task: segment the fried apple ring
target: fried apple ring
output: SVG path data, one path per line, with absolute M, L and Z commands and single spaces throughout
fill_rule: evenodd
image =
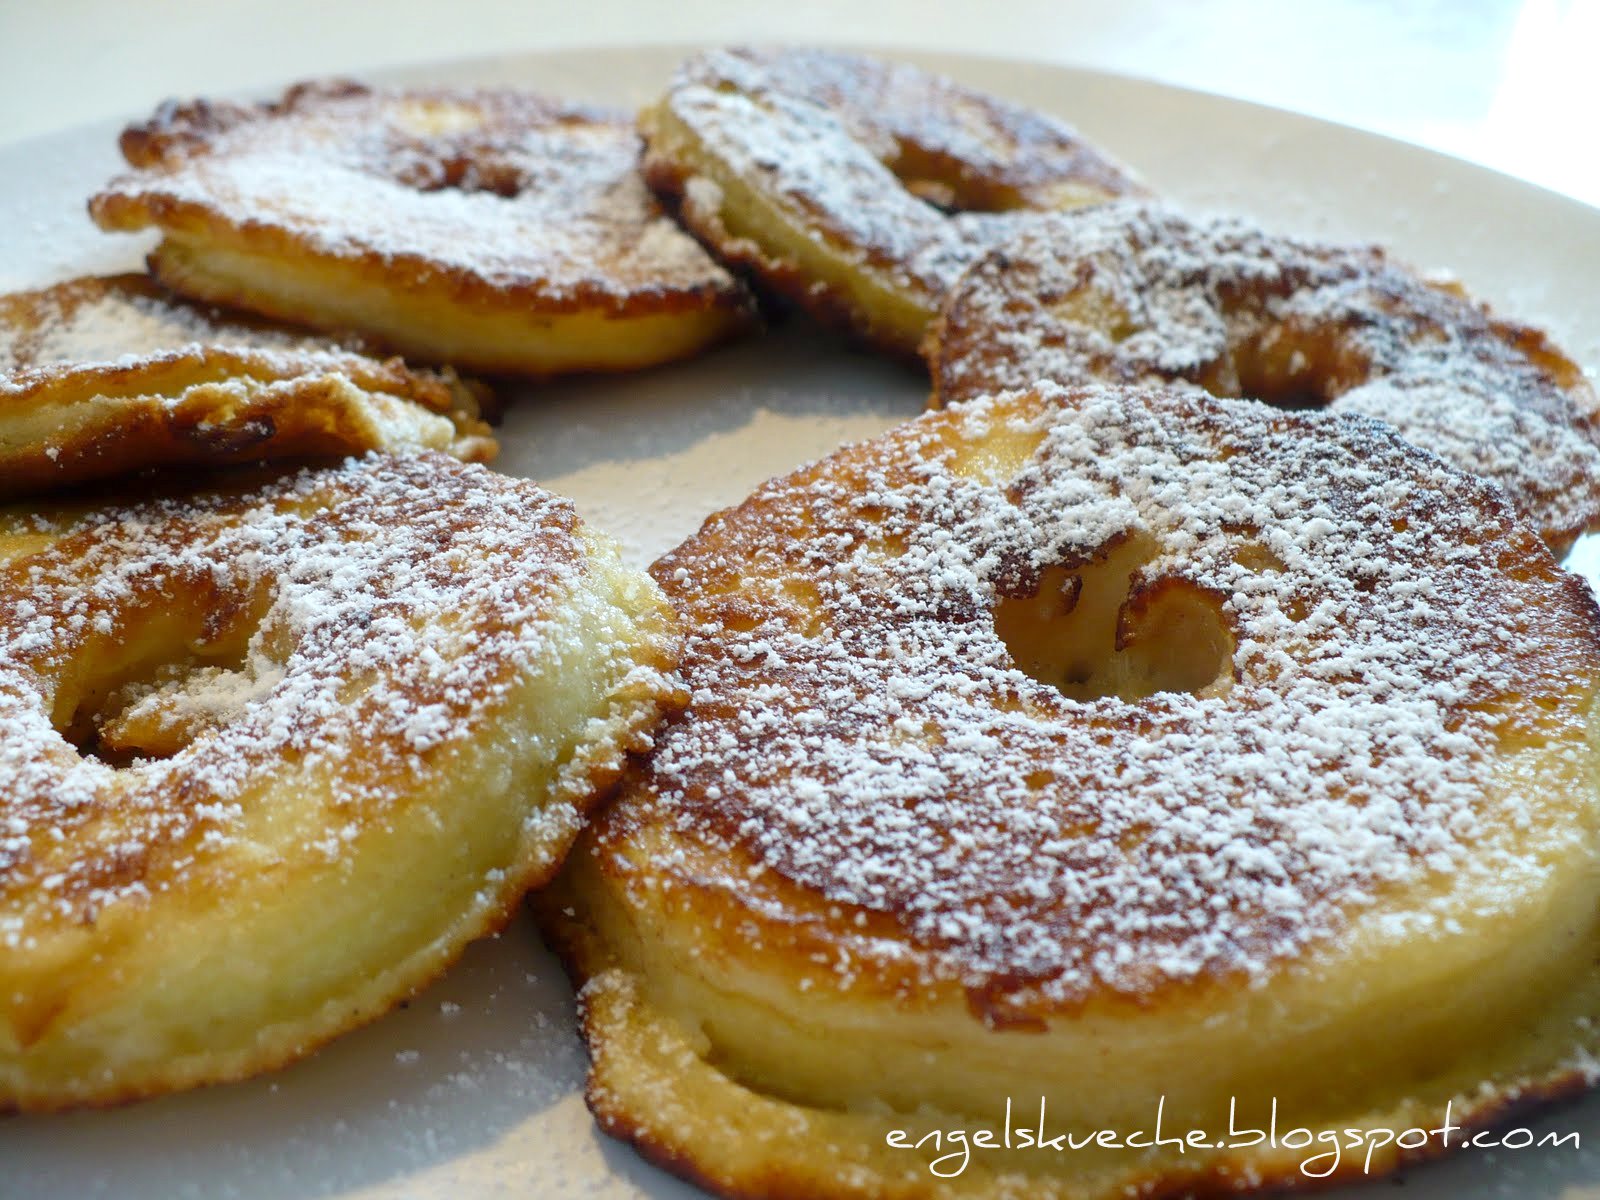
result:
M 685 357 L 750 325 L 748 293 L 663 214 L 637 173 L 638 137 L 626 115 L 515 91 L 375 90 L 351 82 L 301 83 L 277 102 L 248 106 L 202 101 L 169 105 L 123 134 L 120 147 L 133 169 L 91 200 L 91 214 L 108 231 L 159 227 L 164 238 L 150 260 L 157 277 L 178 292 L 326 330 L 356 329 L 409 356 L 481 371 L 541 376 L 559 372 L 632 369 Z
M 652 568 L 689 630 L 681 673 L 694 699 L 536 903 L 577 979 L 592 1065 L 587 1099 L 605 1130 L 725 1196 L 1090 1198 L 1222 1192 L 1308 1180 L 1327 1142 L 1245 1140 L 1275 1117 L 1279 1131 L 1401 1130 L 1488 1121 L 1511 1103 L 1579 1088 L 1594 1077 L 1600 907 L 1597 787 L 1600 613 L 1583 580 L 1564 572 L 1496 490 L 1399 440 L 1378 422 L 1188 394 L 1044 387 L 935 412 L 762 487 Z M 1437 1133 L 1422 1146 L 1374 1145 L 1372 1171 L 1439 1149 Z M 1080 1139 L 1071 1152 L 1015 1142 L 1033 1129 Z M 1212 1142 L 1173 1149 L 1193 1129 Z M 1093 1141 L 1102 1129 L 1136 1149 Z M 1360 1176 L 1359 1152 L 1338 1173 Z
M 379 450 L 405 452 L 432 449 L 477 462 L 493 458 L 498 445 L 479 415 L 479 392 L 450 371 L 414 370 L 397 359 L 380 361 L 327 338 L 309 337 L 184 303 L 140 275 L 82 278 L 37 291 L 0 295 L 0 495 L 11 496 L 158 466 L 218 465 L 266 459 L 332 456 Z
M 682 221 L 724 261 L 750 272 L 760 284 L 883 349 L 911 357 L 942 296 L 964 267 L 1015 228 L 1023 211 L 1075 207 L 1142 190 L 1127 171 L 1101 154 L 1065 123 L 911 67 L 833 51 L 733 49 L 702 54 L 683 64 L 665 96 L 639 119 L 646 140 L 645 171 L 650 184 L 676 204 Z
M 934 381 L 934 406 L 1050 378 L 1062 383 L 1187 381 L 1222 396 L 1246 396 L 1289 407 L 1322 406 L 1381 418 L 1411 442 L 1501 486 L 1559 555 L 1583 531 L 1600 528 L 1600 405 L 1582 370 L 1538 329 L 1497 317 L 1455 285 L 1429 282 L 1377 247 L 1329 245 L 1267 233 L 1245 219 L 1194 219 L 1146 205 L 1117 205 L 1042 220 L 976 263 L 952 292 L 924 348 Z
M 676 627 L 658 589 L 577 519 L 571 504 L 532 485 L 431 453 L 398 457 L 375 455 L 208 492 L 95 508 L 0 510 L 0 961 L 0 1108 L 43 1110 L 115 1102 L 243 1076 L 296 1059 L 336 1034 L 373 1018 L 444 970 L 469 940 L 501 926 L 524 891 L 553 873 L 597 793 L 617 776 L 625 753 L 646 748 L 659 713 L 675 705 Z

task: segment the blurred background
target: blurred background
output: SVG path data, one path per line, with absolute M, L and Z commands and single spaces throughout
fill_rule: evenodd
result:
M 49 3 L 0 0 L 0 143 L 96 119 L 138 116 L 168 94 L 252 91 L 313 74 L 348 73 L 437 59 L 594 45 L 779 39 L 897 46 L 1039 59 L 1156 79 L 1336 120 L 1448 152 L 1600 206 L 1600 0 L 1011 0 L 1005 3 L 944 4 L 934 0 L 672 0 L 582 0 L 536 4 L 523 0 L 410 0 L 339 4 L 321 0 L 55 0 Z

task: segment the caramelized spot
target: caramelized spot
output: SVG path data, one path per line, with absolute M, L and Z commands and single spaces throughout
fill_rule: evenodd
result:
M 1045 437 L 1041 429 L 991 429 L 983 439 L 963 440 L 957 443 L 951 462 L 951 470 L 958 475 L 976 482 L 1003 486 L 1011 480 L 1034 455 Z
M 1234 561 L 1240 566 L 1257 573 L 1280 573 L 1286 570 L 1286 564 L 1269 548 L 1259 541 L 1249 541 L 1241 545 L 1234 553 Z

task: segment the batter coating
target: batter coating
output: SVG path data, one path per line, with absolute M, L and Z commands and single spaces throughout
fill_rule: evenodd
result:
M 911 66 L 821 49 L 740 49 L 704 53 L 683 64 L 663 100 L 640 116 L 647 145 L 644 166 L 650 184 L 677 204 L 681 220 L 723 260 L 751 273 L 759 283 L 877 346 L 910 357 L 944 293 L 963 268 L 1019 225 L 1027 211 L 1076 207 L 1143 190 L 1130 175 L 1057 119 L 975 92 Z
M 1126 203 L 1040 220 L 974 266 L 952 292 L 923 349 L 933 374 L 935 406 L 1048 378 L 1061 383 L 1187 381 L 1218 395 L 1251 397 L 1290 407 L 1320 406 L 1377 417 L 1394 426 L 1405 439 L 1503 487 L 1517 509 L 1560 554 L 1580 533 L 1600 527 L 1600 405 L 1582 370 L 1539 330 L 1497 317 L 1456 286 L 1430 283 L 1374 246 L 1335 246 L 1271 234 L 1240 218 L 1191 219 L 1168 210 Z
M 359 331 L 409 356 L 481 371 L 540 376 L 567 371 L 632 369 L 688 356 L 752 323 L 748 294 L 661 212 L 637 173 L 638 139 L 626 115 L 516 91 L 376 90 L 349 81 L 298 84 L 278 102 L 248 106 L 206 101 L 164 105 L 149 122 L 126 130 L 120 146 L 133 169 L 91 200 L 91 214 L 108 231 L 159 227 L 164 239 L 150 260 L 155 275 L 176 291 L 322 329 Z
M 182 302 L 141 275 L 81 278 L 36 291 L 0 295 L 0 495 L 8 496 L 118 475 L 151 466 L 217 465 L 273 458 L 333 456 L 379 450 L 402 452 L 435 449 L 472 462 L 491 459 L 498 445 L 479 415 L 480 390 L 449 371 L 414 370 L 397 359 L 381 361 L 333 340 L 297 334 Z
M 248 1075 L 299 1058 L 335 1034 L 370 1020 L 441 972 L 470 940 L 500 927 L 524 892 L 553 874 L 597 794 L 616 778 L 626 753 L 647 748 L 659 713 L 676 706 L 677 630 L 658 590 L 577 519 L 569 501 L 441 455 L 373 456 L 196 494 L 95 508 L 0 510 L 0 869 L 0 1108 L 49 1109 L 115 1102 Z
M 1266 1128 L 1275 1100 L 1279 1129 L 1426 1129 L 1491 1120 L 1512 1103 L 1585 1085 L 1594 1062 L 1600 849 L 1596 845 L 1600 611 L 1493 489 L 1404 443 L 1373 421 L 1178 393 L 1040 388 L 936 412 L 762 487 L 652 568 L 689 630 L 682 669 L 692 704 L 581 843 L 539 908 L 582 990 L 593 1067 L 587 1096 L 603 1128 L 725 1196 L 1100 1197 L 1311 1182 L 1299 1168 L 1325 1144 L 1041 1150 L 997 1142 L 1002 1127 L 1148 1137 L 1160 1107 L 1166 1134 Z M 956 1173 L 932 1133 L 982 1128 L 995 1137 Z M 1401 1157 L 1380 1145 L 1375 1173 Z

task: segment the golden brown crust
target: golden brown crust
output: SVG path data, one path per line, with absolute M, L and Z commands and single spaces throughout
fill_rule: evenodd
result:
M 0 704 L 9 733 L 0 770 L 0 1105 L 36 1111 L 108 1103 L 244 1076 L 301 1056 L 331 1036 L 373 1018 L 438 974 L 470 939 L 501 925 L 519 896 L 554 873 L 592 804 L 614 783 L 628 755 L 648 749 L 658 715 L 677 706 L 675 627 L 659 593 L 578 521 L 568 501 L 441 456 L 382 457 L 129 504 L 0 513 Z
M 918 1159 L 912 1168 L 881 1150 L 891 1129 L 908 1130 L 913 1139 L 935 1128 L 961 1128 L 968 1118 L 961 1114 L 925 1114 L 920 1121 L 817 1108 L 754 1091 L 709 1062 L 698 1039 L 645 1000 L 630 973 L 616 968 L 603 942 L 582 918 L 561 911 L 575 898 L 560 883 L 533 898 L 542 929 L 579 993 L 580 1030 L 592 1057 L 585 1101 L 601 1129 L 664 1169 L 728 1200 L 952 1200 L 1026 1197 L 1030 1200 L 1079 1200 L 1115 1196 L 1217 1198 L 1248 1192 L 1313 1193 L 1439 1159 L 1459 1149 L 1468 1135 L 1501 1127 L 1523 1114 L 1580 1095 L 1594 1086 L 1592 1071 L 1572 1066 L 1474 1095 L 1452 1109 L 1453 1142 L 1435 1134 L 1417 1146 L 1385 1147 L 1370 1170 L 1363 1167 L 1360 1151 L 1345 1157 L 1325 1176 L 1310 1179 L 1288 1155 L 1268 1165 L 1237 1162 L 1203 1166 L 1180 1161 L 1079 1184 L 1020 1173 L 997 1177 L 979 1166 L 952 1180 L 937 1180 Z M 781 1129 L 782 1150 L 766 1147 L 771 1129 Z M 1412 1114 L 1425 1120 L 1438 1115 L 1416 1108 Z
M 646 177 L 694 233 L 718 255 L 818 317 L 892 353 L 910 357 L 938 299 L 963 267 L 1032 210 L 1066 208 L 1143 190 L 1133 178 L 1062 123 L 911 67 L 833 51 L 791 48 L 778 50 L 735 49 L 702 54 L 683 64 L 664 99 L 642 115 Z
M 271 459 L 337 456 L 373 451 L 441 450 L 470 462 L 493 458 L 498 446 L 478 412 L 483 390 L 448 371 L 415 370 L 397 359 L 377 360 L 341 343 L 288 332 L 230 314 L 186 304 L 141 276 L 81 278 L 39 290 L 0 296 L 0 495 L 10 496 L 117 476 L 149 467 L 210 466 Z
M 1501 486 L 1559 554 L 1583 531 L 1600 528 L 1600 402 L 1577 364 L 1538 329 L 1498 317 L 1454 284 L 1433 284 L 1378 247 L 1323 244 L 1270 233 L 1241 218 L 1190 219 L 1170 210 L 1130 204 L 1044 218 L 977 262 L 953 289 L 923 345 L 933 380 L 932 408 L 1049 378 L 1061 383 L 1191 383 L 1220 396 L 1246 396 L 1289 407 L 1325 407 L 1377 417 L 1394 426 L 1407 440 Z
M 947 211 L 997 212 L 1018 209 L 1052 210 L 1139 190 L 1127 171 L 1060 120 L 902 63 L 816 47 L 755 48 L 746 46 L 693 58 L 681 67 L 675 85 L 723 86 L 732 82 L 790 96 L 830 110 L 855 141 L 869 148 L 915 194 Z M 750 72 L 735 79 L 728 67 L 734 60 Z
M 637 366 L 684 355 L 750 325 L 748 294 L 664 217 L 636 175 L 637 137 L 624 115 L 516 91 L 377 90 L 342 81 L 298 84 L 278 102 L 248 106 L 203 101 L 165 104 L 149 122 L 126 130 L 121 147 L 134 170 L 91 200 L 91 213 L 108 230 L 159 226 L 167 237 L 151 260 L 157 275 L 179 291 L 323 328 L 356 328 L 403 352 L 485 370 L 541 375 L 558 371 Z M 352 294 L 324 294 L 338 284 Z
M 890 1130 L 996 1128 L 1006 1100 L 1049 1107 L 1058 1131 L 1147 1130 L 1160 1100 L 1173 1127 L 1210 1130 L 1281 1100 L 1286 1119 L 1317 1132 L 1437 1126 L 1448 1102 L 1463 1125 L 1591 1079 L 1599 989 L 1596 861 L 1600 608 L 1493 491 L 1364 419 L 1296 414 L 1191 395 L 1086 389 L 1008 394 L 926 417 L 762 487 L 652 568 L 690 629 L 682 671 L 693 700 L 536 904 L 584 994 L 591 1104 L 604 1125 L 724 1195 L 1074 1198 L 1305 1183 L 1294 1147 L 1210 1146 L 1210 1153 L 978 1154 L 959 1181 L 928 1173 L 932 1156 L 886 1145 Z M 1401 1160 L 1380 1147 L 1375 1172 Z

